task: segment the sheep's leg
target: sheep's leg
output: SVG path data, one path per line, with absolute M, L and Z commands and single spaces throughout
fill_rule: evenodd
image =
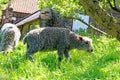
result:
M 33 62 L 34 60 L 33 61 L 33 57 L 32 53 L 28 53 L 28 50 L 26 54 L 26 59 L 28 59 Z
M 13 49 L 12 49 L 14 52 L 17 42 L 17 41 L 14 41 L 13 45 Z
M 60 64 L 63 58 L 63 56 L 64 50 L 60 48 L 58 48 L 58 66 L 60 69 Z
M 64 52 L 64 54 L 66 58 L 67 61 L 71 60 L 70 59 L 69 50 L 66 49 Z
M 5 42 L 3 45 L 2 51 L 3 49 L 5 55 L 6 53 L 7 55 L 8 46 Z
M 34 47 L 29 47 L 27 44 L 27 48 L 26 57 L 27 58 L 31 61 L 33 62 L 33 57 L 34 53 L 35 53 L 39 50 L 38 47 L 34 45 Z

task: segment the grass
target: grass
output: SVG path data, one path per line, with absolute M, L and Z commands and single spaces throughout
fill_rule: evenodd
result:
M 62 61 L 61 65 L 61 69 L 57 68 L 57 51 L 41 52 L 37 52 L 34 56 L 35 61 L 34 62 L 30 62 L 30 61 L 25 59 L 25 56 L 26 46 L 21 43 L 23 42 L 19 42 L 19 45 L 14 52 L 10 53 L 7 54 L 9 55 L 2 55 L 4 54 L 0 53 L 0 80 L 120 80 L 120 43 L 114 38 L 103 36 L 99 37 L 93 36 L 90 37 L 93 39 L 93 44 L 94 52 L 90 53 L 83 51 L 79 51 L 81 50 L 74 49 L 70 51 L 71 55 L 71 59 L 70 62 L 66 62 L 65 59 Z M 81 34 L 89 36 L 91 34 L 83 33 Z

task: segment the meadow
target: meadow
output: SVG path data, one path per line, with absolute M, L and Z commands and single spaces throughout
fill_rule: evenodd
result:
M 89 53 L 85 51 L 74 49 L 70 51 L 71 58 L 70 62 L 66 62 L 65 57 L 61 63 L 61 67 L 60 70 L 57 66 L 57 51 L 53 51 L 43 52 L 41 51 L 36 53 L 34 56 L 35 61 L 33 62 L 28 61 L 30 60 L 26 60 L 25 55 L 26 49 L 26 45 L 23 45 L 21 41 L 20 41 L 18 46 L 14 52 L 8 52 L 7 56 L 2 54 L 4 53 L 0 53 L 0 80 L 120 80 L 120 42 L 118 42 L 115 38 L 103 36 L 99 36 L 99 37 L 92 34 L 81 32 L 80 34 L 88 36 L 92 38 L 93 42 L 93 47 L 94 51 L 91 53 Z

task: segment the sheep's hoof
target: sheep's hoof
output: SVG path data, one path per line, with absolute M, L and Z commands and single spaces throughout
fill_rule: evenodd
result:
M 31 57 L 29 57 L 29 60 L 32 62 L 34 62 L 34 59 Z
M 33 56 L 27 55 L 26 54 L 26 59 L 28 59 L 32 62 L 34 62 L 33 58 L 31 57 Z

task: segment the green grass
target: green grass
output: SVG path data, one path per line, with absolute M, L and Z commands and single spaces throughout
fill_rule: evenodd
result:
M 0 53 L 0 80 L 120 80 L 120 44 L 116 39 L 104 36 L 99 37 L 93 36 L 90 37 L 93 39 L 93 44 L 94 52 L 90 53 L 83 51 L 79 51 L 81 50 L 74 49 L 70 51 L 71 55 L 71 59 L 70 62 L 66 62 L 64 58 L 62 62 L 61 63 L 61 69 L 57 68 L 57 51 L 41 52 L 37 52 L 34 56 L 35 61 L 34 62 L 30 62 L 30 61 L 25 59 L 25 56 L 26 46 L 21 43 L 23 42 L 19 42 L 19 45 L 14 52 L 10 53 L 7 54 L 9 55 L 2 55 L 4 54 Z M 83 34 L 88 36 L 90 35 L 88 34 Z

